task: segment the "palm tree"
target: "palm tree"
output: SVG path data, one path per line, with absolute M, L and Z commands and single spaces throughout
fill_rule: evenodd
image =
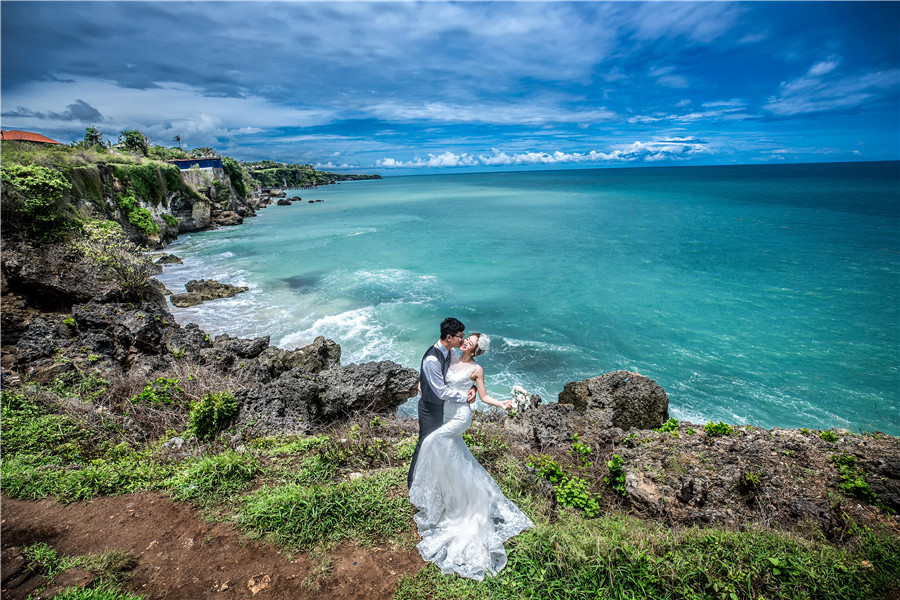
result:
M 182 149 L 181 144 L 182 142 L 181 137 L 180 135 L 176 135 L 173 137 L 173 141 L 177 143 L 179 147 L 179 149 Z

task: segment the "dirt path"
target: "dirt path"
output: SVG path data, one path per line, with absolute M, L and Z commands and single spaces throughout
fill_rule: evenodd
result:
M 424 565 L 417 551 L 391 550 L 381 547 L 363 549 L 345 545 L 332 552 L 333 570 L 317 591 L 301 584 L 317 563 L 305 554 L 291 560 L 271 545 L 250 541 L 228 524 L 203 522 L 196 511 L 185 505 L 174 503 L 160 493 L 141 493 L 112 497 L 98 498 L 90 502 L 64 505 L 48 500 L 34 502 L 17 500 L 2 496 L 2 598 L 13 600 L 24 598 L 42 583 L 39 576 L 26 577 L 20 568 L 22 561 L 17 548 L 43 541 L 55 548 L 60 555 L 75 556 L 98 554 L 112 550 L 129 552 L 138 557 L 138 563 L 123 589 L 146 595 L 148 599 L 257 598 L 261 600 L 347 599 L 364 598 L 374 600 L 391 598 L 401 575 L 418 572 Z M 90 578 L 89 574 L 75 570 L 57 578 L 71 586 Z

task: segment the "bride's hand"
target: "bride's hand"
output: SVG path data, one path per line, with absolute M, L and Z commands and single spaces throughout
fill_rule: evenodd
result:
M 512 404 L 513 404 L 511 400 L 507 400 L 505 401 L 501 401 L 501 407 L 508 411 L 512 408 Z

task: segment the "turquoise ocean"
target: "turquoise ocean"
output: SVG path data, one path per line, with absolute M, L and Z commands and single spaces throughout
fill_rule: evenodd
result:
M 552 402 L 565 384 L 620 369 L 638 372 L 660 383 L 669 395 L 671 416 L 697 423 L 716 421 L 772 427 L 844 428 L 900 435 L 900 162 L 637 168 L 515 172 L 390 177 L 290 192 L 304 199 L 289 206 L 269 206 L 240 226 L 182 236 L 166 251 L 180 255 L 185 264 L 168 266 L 159 278 L 177 293 L 189 279 L 210 278 L 251 288 L 245 294 L 172 311 L 180 323 L 194 322 L 210 333 L 247 337 L 269 335 L 273 344 L 291 350 L 323 335 L 341 344 L 343 363 L 391 360 L 416 369 L 426 348 L 437 339 L 440 320 L 449 315 L 492 337 L 491 351 L 481 358 L 490 394 L 503 399 L 516 383 Z M 413 414 L 416 400 L 410 400 L 400 411 Z

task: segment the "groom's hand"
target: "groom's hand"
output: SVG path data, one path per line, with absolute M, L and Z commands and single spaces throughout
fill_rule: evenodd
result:
M 468 391 L 467 396 L 467 401 L 468 403 L 472 403 L 475 401 L 476 397 L 476 389 L 473 385 Z

